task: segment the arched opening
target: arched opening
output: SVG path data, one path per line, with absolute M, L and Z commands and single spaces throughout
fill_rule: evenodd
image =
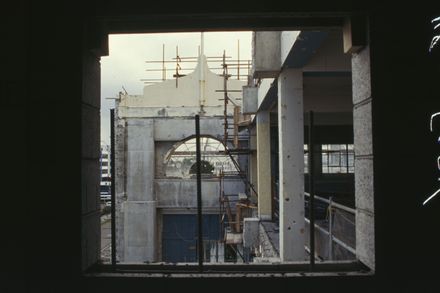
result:
M 192 178 L 196 173 L 196 137 L 189 137 L 182 141 L 175 144 L 164 157 L 165 173 L 165 177 L 182 178 Z M 202 136 L 200 139 L 202 175 L 206 177 L 218 176 L 222 172 L 226 172 L 235 171 L 235 167 L 233 161 L 226 152 L 226 148 L 222 142 L 210 136 Z

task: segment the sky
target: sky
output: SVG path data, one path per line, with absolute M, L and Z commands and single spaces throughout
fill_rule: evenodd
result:
M 101 144 L 110 144 L 110 109 L 114 107 L 114 99 L 123 88 L 130 94 L 139 95 L 143 93 L 144 82 L 140 79 L 157 78 L 162 78 L 162 72 L 145 71 L 149 69 L 161 69 L 161 63 L 155 64 L 145 62 L 147 61 L 163 59 L 163 45 L 165 45 L 165 60 L 173 60 L 176 56 L 176 46 L 178 46 L 179 57 L 197 57 L 201 39 L 201 33 L 156 33 L 149 34 L 109 35 L 109 56 L 101 57 Z M 240 60 L 251 60 L 251 46 L 252 32 L 204 32 L 204 54 L 209 57 L 218 57 L 223 55 L 223 51 L 236 61 L 238 53 L 238 40 L 240 49 Z M 166 64 L 167 72 L 167 78 L 171 79 L 175 69 L 175 63 Z M 188 63 L 182 63 L 182 68 L 194 68 L 196 64 Z M 219 67 L 221 63 L 212 63 L 211 67 Z M 192 71 L 182 71 L 182 73 L 189 73 Z

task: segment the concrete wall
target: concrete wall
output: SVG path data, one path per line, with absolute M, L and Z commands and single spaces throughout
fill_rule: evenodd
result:
M 154 140 L 159 141 L 179 141 L 191 136 L 195 135 L 195 121 L 193 116 L 189 118 L 179 118 L 157 119 L 154 120 Z M 223 134 L 224 130 L 223 122 L 224 124 L 224 117 L 201 117 L 200 122 L 200 135 L 210 135 L 216 137 Z
M 194 209 L 196 205 L 196 183 L 194 179 L 174 179 L 166 178 L 164 160 L 167 153 L 179 142 L 195 134 L 195 123 L 193 117 L 141 118 L 123 117 L 119 111 L 124 108 L 117 107 L 116 116 L 116 151 L 115 155 L 116 171 L 116 187 L 117 253 L 118 261 L 128 263 L 159 260 L 160 255 L 158 246 L 160 242 L 157 223 L 158 218 L 156 209 L 160 208 L 180 210 L 188 208 Z M 203 203 L 203 208 L 219 210 L 219 183 L 217 179 L 203 181 L 202 185 Z M 223 133 L 223 117 L 206 117 L 201 119 L 201 134 L 217 137 Z M 240 180 L 225 180 L 225 192 L 231 194 L 245 191 L 244 183 Z
M 196 179 L 155 179 L 155 190 L 158 203 L 158 208 L 193 208 L 197 207 L 197 196 Z M 202 179 L 202 205 L 207 208 L 219 206 L 220 184 L 218 179 Z M 228 179 L 224 181 L 225 194 L 237 194 L 240 192 L 244 192 L 245 188 L 243 181 L 238 179 Z

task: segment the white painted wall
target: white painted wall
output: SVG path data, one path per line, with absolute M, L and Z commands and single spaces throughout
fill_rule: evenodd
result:
M 209 110 L 211 115 L 223 114 L 224 92 L 220 92 L 224 89 L 224 78 L 209 70 L 208 64 L 204 55 L 202 55 L 194 71 L 187 75 L 178 79 L 178 85 L 176 88 L 176 80 L 167 80 L 163 82 L 145 86 L 144 88 L 143 95 L 122 95 L 119 104 L 120 109 L 119 113 L 120 117 L 124 117 L 138 115 L 147 115 L 151 117 L 158 116 L 173 116 L 192 115 L 200 110 L 200 105 L 207 108 L 214 107 Z M 228 95 L 236 104 L 241 105 L 241 100 L 242 96 L 241 92 L 232 92 L 236 90 L 242 90 L 242 86 L 246 85 L 247 81 L 232 79 L 232 78 L 227 81 L 227 89 L 232 91 Z M 127 110 L 134 108 L 143 108 L 142 112 L 135 112 Z M 232 115 L 233 106 L 228 109 Z

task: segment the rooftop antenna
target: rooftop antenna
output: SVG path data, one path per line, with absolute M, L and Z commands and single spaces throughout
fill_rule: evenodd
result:
M 204 32 L 201 32 L 200 47 L 199 65 L 200 74 L 199 77 L 199 98 L 200 112 L 202 113 L 204 112 L 203 108 L 205 103 L 205 82 L 204 69 L 205 71 L 204 65 L 205 61 L 204 56 Z
M 238 55 L 237 60 L 237 79 L 240 80 L 240 41 L 238 38 L 238 50 L 237 55 L 238 53 L 237 57 Z
M 165 44 L 163 44 L 163 51 L 162 66 L 162 80 L 165 81 L 166 79 L 166 74 L 165 59 Z
M 204 55 L 204 32 L 201 32 L 201 46 L 200 44 L 201 48 L 201 55 Z
M 176 79 L 176 89 L 178 86 L 178 78 L 184 76 L 186 76 L 181 74 L 180 75 L 179 70 L 181 70 L 181 66 L 180 65 L 181 59 L 179 55 L 178 46 L 176 46 L 176 72 L 174 76 Z

